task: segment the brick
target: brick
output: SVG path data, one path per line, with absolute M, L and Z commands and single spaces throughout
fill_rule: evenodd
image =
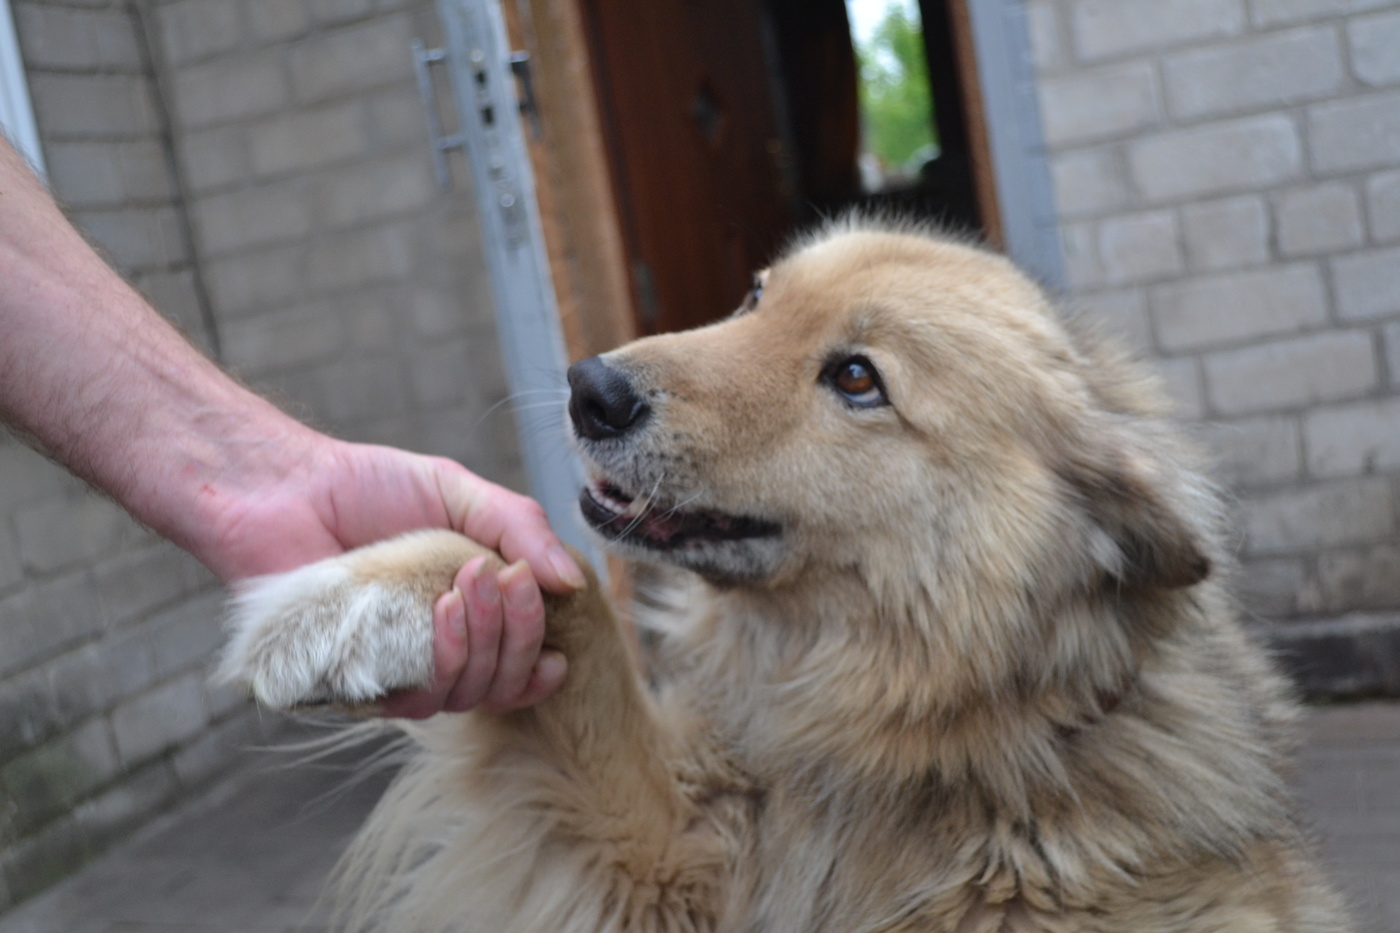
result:
M 314 288 L 332 290 L 347 289 L 406 276 L 412 269 L 415 253 L 412 247 L 412 227 L 407 224 L 395 224 L 354 231 L 323 239 L 312 245 L 307 255 L 307 281 Z
M 1175 216 L 1169 211 L 1153 211 L 1104 219 L 1098 227 L 1098 249 L 1104 280 L 1110 284 L 1127 284 L 1161 279 L 1182 272 L 1184 265 Z
M 257 711 L 249 708 L 243 715 L 236 716 L 211 728 L 172 756 L 171 764 L 182 788 L 195 788 L 226 775 L 231 765 L 238 763 L 250 747 L 267 743 L 266 730 L 259 727 Z M 239 706 L 245 708 L 249 706 L 246 698 L 240 698 Z
M 1400 468 L 1400 398 L 1361 401 L 1348 405 L 1316 409 L 1307 413 L 1304 420 L 1304 429 L 1308 453 L 1308 467 L 1313 475 L 1321 477 L 1347 476 Z
M 282 68 L 280 52 L 274 51 L 255 55 L 216 59 L 206 64 L 182 69 L 173 85 L 174 114 L 181 125 L 196 129 L 269 114 L 287 105 L 290 94 Z
M 1383 344 L 1390 382 L 1391 386 L 1400 385 L 1400 323 L 1386 324 L 1382 329 Z
M 1367 320 L 1400 314 L 1400 246 L 1339 257 L 1331 261 L 1339 317 L 1346 320 Z
M 400 415 L 409 409 L 405 380 L 395 358 L 349 360 L 322 368 L 318 374 L 324 390 L 326 402 L 325 416 L 338 425 L 351 425 L 372 419 Z
M 1188 264 L 1193 269 L 1203 271 L 1222 271 L 1263 264 L 1269 260 L 1270 225 L 1268 212 L 1263 199 L 1257 196 L 1244 196 L 1213 201 L 1185 204 L 1181 210 L 1181 222 Z
M 1332 251 L 1357 245 L 1364 240 L 1360 203 L 1355 190 L 1348 184 L 1330 183 L 1305 188 L 1286 190 L 1278 195 L 1276 203 L 1277 226 L 1279 247 L 1284 254 L 1292 256 Z
M 1111 150 L 1100 148 L 1051 155 L 1051 172 L 1057 210 L 1062 218 L 1071 218 L 1102 213 L 1121 208 L 1129 202 L 1129 194 L 1119 161 Z
M 70 734 L 28 751 L 0 768 L 0 790 L 11 809 L 11 829 L 18 834 L 26 834 L 69 809 L 117 773 L 118 764 L 115 751 L 106 722 L 99 718 L 88 722 Z
M 1149 62 L 1131 62 L 1126 64 L 1042 79 L 1039 83 L 1040 105 L 1046 140 L 1054 148 L 1126 135 L 1157 123 L 1160 117 L 1155 72 Z
M 241 371 L 253 374 L 264 373 L 287 367 L 301 367 L 338 358 L 348 342 L 344 324 L 331 306 L 314 305 L 304 309 L 296 309 L 278 314 L 231 322 L 223 330 L 224 348 L 227 361 Z
M 31 449 L 8 437 L 0 426 L 0 478 L 0 515 L 7 515 L 19 507 L 34 505 L 43 499 L 77 491 L 83 487 L 67 472 Z
M 1067 284 L 1074 290 L 1080 290 L 1100 284 L 1103 277 L 1097 251 L 1097 239 L 1094 225 L 1089 223 L 1062 223 L 1059 229 L 1061 248 L 1064 259 Z
M 38 121 L 46 139 L 71 138 L 127 138 L 157 134 L 161 129 L 153 99 L 150 81 L 143 76 L 102 74 L 96 75 L 76 75 L 37 72 L 29 74 L 29 85 Z
M 1337 612 L 1361 610 L 1393 610 L 1400 602 L 1400 547 L 1389 544 L 1362 549 L 1328 553 L 1319 558 L 1315 599 L 1307 608 L 1312 612 Z
M 1377 241 L 1386 241 L 1400 238 L 1400 170 L 1373 175 L 1367 179 L 1365 201 L 1368 217 L 1368 223 L 1371 236 Z
M 113 147 L 127 198 L 133 202 L 175 201 L 179 196 L 174 178 L 169 166 L 164 142 L 159 137 L 115 142 Z
M 314 20 L 321 25 L 337 25 L 363 18 L 376 10 L 374 0 L 307 0 L 307 5 Z
M 113 158 L 113 145 L 106 142 L 68 142 L 46 145 L 44 154 L 50 187 L 68 207 L 78 209 L 97 207 L 111 207 L 123 204 L 129 197 L 118 159 Z
M 7 761 L 42 743 L 71 722 L 62 718 L 41 669 L 32 668 L 0 681 L 0 762 Z M 4 820 L 3 811 L 0 811 L 0 825 Z
M 209 349 L 201 297 L 197 288 L 194 271 L 186 267 L 168 271 L 155 271 L 133 276 L 132 283 L 162 315 L 172 322 L 205 350 Z
M 187 261 L 189 257 L 183 228 L 176 207 L 154 207 L 76 212 L 72 218 L 74 224 L 87 233 L 121 270 L 128 273 L 169 267 Z
M 100 849 L 125 836 L 160 812 L 167 811 L 178 795 L 180 787 L 170 766 L 166 761 L 157 761 L 123 776 L 108 789 L 74 809 L 74 818 L 92 847 Z
M 1326 323 L 1327 301 L 1319 271 L 1308 263 L 1193 278 L 1156 287 L 1151 292 L 1153 316 L 1161 346 L 1168 351 L 1192 350 L 1300 331 Z
M 1349 14 L 1390 6 L 1395 0 L 1249 0 L 1251 19 L 1256 26 L 1268 27 L 1313 20 L 1325 20 L 1336 19 Z
M 14 523 L 24 567 L 34 572 L 44 574 L 67 569 L 113 552 L 120 543 L 129 520 L 124 512 L 108 500 L 90 495 L 77 499 L 53 500 L 18 513 Z
M 1249 488 L 1296 480 L 1302 475 L 1302 452 L 1301 433 L 1297 420 L 1290 416 L 1268 416 L 1225 422 L 1213 422 L 1197 426 L 1193 432 L 1204 445 L 1216 455 L 1220 477 L 1234 487 Z
M 155 674 L 161 678 L 170 677 L 192 668 L 201 673 L 223 642 L 222 624 L 224 595 L 221 591 L 207 593 L 166 611 L 151 620 L 146 627 L 151 648 Z
M 287 61 L 293 89 L 299 101 L 314 102 L 383 85 L 414 80 L 412 58 L 408 51 L 415 32 L 412 21 L 405 15 L 373 20 L 300 43 L 292 47 Z
M 151 687 L 156 681 L 148 631 L 140 626 L 106 634 L 99 639 L 54 659 L 42 668 L 47 697 L 51 697 L 53 718 L 60 725 L 75 722 L 97 713 L 107 712 L 121 700 L 134 696 Z
M 83 833 L 71 817 L 63 817 L 49 824 L 41 831 L 8 848 L 0 857 L 0 863 L 10 895 L 18 902 L 35 894 L 71 873 L 88 859 Z
M 1026 7 L 1027 22 L 1033 59 L 1037 71 L 1042 73 L 1055 69 L 1067 61 L 1068 52 L 1061 30 L 1057 6 L 1054 0 L 1029 0 Z
M 25 576 L 22 565 L 18 545 L 12 533 L 5 523 L 0 523 L 0 593 L 24 581 Z
M 265 177 L 327 166 L 366 153 L 369 144 L 363 117 L 358 100 L 329 107 L 284 115 L 251 127 L 248 132 L 252 167 L 257 175 Z
M 178 0 L 178 2 L 160 4 L 154 7 L 162 48 L 170 64 L 177 66 L 238 48 L 244 39 L 244 20 L 238 4 L 229 0 Z
M 158 754 L 191 739 L 203 729 L 207 722 L 201 687 L 206 674 L 196 671 L 156 688 L 117 707 L 111 714 L 112 725 L 122 763 L 127 767 L 144 762 Z
M 316 212 L 326 227 L 336 229 L 419 212 L 428 207 L 438 195 L 430 165 L 421 152 L 415 150 L 363 165 L 331 170 L 317 175 Z
M 1162 64 L 1166 97 L 1172 115 L 1186 120 L 1257 109 L 1276 108 L 1335 95 L 1347 79 L 1336 31 L 1323 27 L 1308 27 L 1179 53 L 1166 58 Z
M 208 261 L 205 267 L 205 280 L 210 292 L 212 305 L 226 325 L 229 320 L 247 316 L 251 313 L 286 304 L 303 294 L 305 288 L 304 255 L 302 250 L 284 247 Z
M 1302 152 L 1296 128 L 1287 116 L 1270 114 L 1163 133 L 1133 141 L 1127 148 L 1130 175 L 1137 188 L 1150 200 L 1193 198 L 1227 193 L 1233 190 L 1265 190 L 1299 175 L 1302 167 Z
M 1314 170 L 1321 172 L 1337 173 L 1376 168 L 1389 168 L 1395 166 L 1400 148 L 1400 91 L 1352 98 L 1316 105 L 1310 109 L 1308 146 Z
M 1153 364 L 1163 381 L 1164 386 L 1173 403 L 1173 412 L 1177 418 L 1188 421 L 1196 421 L 1206 416 L 1199 362 L 1191 358 L 1155 360 Z
M 1381 477 L 1364 477 L 1331 481 L 1252 498 L 1244 503 L 1244 521 L 1247 538 L 1246 550 L 1248 554 L 1268 555 L 1307 551 L 1325 547 L 1386 541 L 1394 532 L 1394 506 L 1389 480 Z
M 415 354 L 408 370 L 415 401 L 424 408 L 433 408 L 465 402 L 476 395 L 473 379 L 468 375 L 474 355 L 470 346 L 464 341 L 457 340 L 426 347 Z
M 1346 32 L 1349 45 L 1353 72 L 1361 82 L 1379 87 L 1400 82 L 1400 56 L 1395 55 L 1400 46 L 1400 12 L 1392 11 L 1376 15 L 1354 18 L 1347 22 Z
M 185 179 L 194 195 L 251 179 L 253 172 L 243 126 L 224 126 L 197 132 L 182 133 L 177 151 Z
M 415 87 L 404 84 L 363 96 L 370 138 L 377 151 L 408 148 L 418 153 L 426 165 L 429 157 L 425 142 L 428 132 L 424 107 Z M 460 186 L 469 174 L 464 165 L 453 170 Z
M 402 331 L 401 322 L 406 314 L 409 299 L 402 288 L 392 286 L 387 290 L 371 290 L 335 298 L 334 305 L 353 346 L 363 350 L 391 350 L 399 347 Z
M 98 564 L 92 571 L 95 586 L 109 624 L 118 627 L 166 607 L 203 586 L 212 584 L 212 577 L 189 555 L 169 544 L 162 543 L 154 547 L 141 549 L 128 549 L 114 557 Z
M 465 331 L 471 324 L 470 318 L 462 306 L 468 299 L 465 295 L 460 301 L 448 291 L 436 289 L 418 289 L 413 292 L 409 307 L 409 315 L 413 323 L 415 333 L 422 337 L 434 339 L 450 336 Z M 487 294 L 485 307 L 492 308 L 494 303 Z M 4 449 L 0 448 L 0 457 Z
M 289 3 L 285 0 L 243 0 L 243 18 L 253 38 L 259 43 L 279 42 L 302 35 L 310 25 L 309 13 L 303 3 Z M 229 0 L 220 0 L 222 4 L 233 5 Z
M 101 628 L 100 608 L 93 589 L 83 574 L 73 574 L 33 584 L 0 601 L 0 676 L 29 667 L 97 634 Z
M 1349 399 L 1375 389 L 1378 379 L 1374 345 L 1369 334 L 1358 332 L 1329 332 L 1305 337 L 1209 355 L 1204 360 L 1208 398 L 1216 410 L 1225 414 L 1244 414 Z
M 20 40 L 26 66 L 37 69 L 118 70 L 139 74 L 144 68 L 135 29 L 135 19 L 129 11 L 121 8 L 92 10 L 78 9 L 50 4 L 23 3 L 13 5 L 15 24 Z
M 1071 8 L 1071 27 L 1079 57 L 1084 60 L 1093 60 L 1134 52 L 1168 47 L 1188 41 L 1239 34 L 1245 27 L 1245 13 L 1240 0 L 1078 0 Z
M 312 230 L 314 225 L 308 187 L 301 179 L 295 179 L 266 186 L 240 188 L 223 194 L 204 197 L 194 202 L 193 221 L 203 251 L 211 257 L 274 244 L 282 241 L 304 239 Z
M 1292 615 L 1296 610 L 1297 591 L 1306 573 L 1302 560 L 1278 559 L 1256 560 L 1245 561 L 1241 569 L 1239 587 L 1242 600 L 1249 613 L 1267 617 L 1282 617 Z
M 1140 288 L 1076 296 L 1070 304 L 1073 312 L 1091 322 L 1095 329 L 1124 342 L 1135 350 L 1146 351 L 1152 349 L 1153 343 L 1145 293 Z

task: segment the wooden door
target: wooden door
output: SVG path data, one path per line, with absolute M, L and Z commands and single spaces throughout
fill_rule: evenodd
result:
M 720 318 L 735 308 L 750 285 L 752 272 L 769 261 L 791 226 L 790 187 L 783 173 L 784 146 L 779 128 L 759 6 L 756 0 L 582 0 L 594 52 L 594 66 L 634 298 L 640 333 L 685 329 Z

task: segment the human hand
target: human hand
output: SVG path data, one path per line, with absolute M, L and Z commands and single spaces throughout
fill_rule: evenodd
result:
M 434 614 L 435 681 L 425 689 L 396 693 L 381 704 L 385 716 L 423 718 L 440 711 L 460 711 L 480 705 L 496 713 L 529 705 L 551 694 L 563 681 L 568 666 L 558 652 L 542 652 L 544 612 L 541 588 L 564 594 L 583 585 L 582 573 L 547 524 L 543 509 L 534 501 L 479 478 L 454 462 L 389 448 L 336 441 L 308 430 L 277 445 L 275 467 L 262 458 L 236 480 L 204 491 L 203 511 L 209 532 L 186 545 L 227 583 L 253 575 L 282 571 L 418 528 L 450 528 L 499 551 L 510 564 L 497 575 L 480 558 L 459 571 L 452 590 L 437 601 Z

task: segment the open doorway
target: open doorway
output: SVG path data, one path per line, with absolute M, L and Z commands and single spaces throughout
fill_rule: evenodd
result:
M 967 46 L 963 0 L 895 0 L 875 10 L 858 0 L 763 0 L 581 0 L 639 335 L 696 326 L 729 314 L 749 286 L 751 272 L 767 263 L 795 229 L 854 206 L 895 210 L 996 239 L 996 212 L 977 107 L 976 81 Z

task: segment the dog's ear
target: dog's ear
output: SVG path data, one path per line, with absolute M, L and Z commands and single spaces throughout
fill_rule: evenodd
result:
M 1099 563 L 1110 576 L 1129 587 L 1169 589 L 1194 585 L 1209 576 L 1211 565 L 1195 500 L 1202 499 L 1183 486 L 1183 479 L 1128 443 L 1089 444 L 1066 462 L 1061 474 L 1072 495 L 1097 530 L 1108 538 L 1094 549 Z

